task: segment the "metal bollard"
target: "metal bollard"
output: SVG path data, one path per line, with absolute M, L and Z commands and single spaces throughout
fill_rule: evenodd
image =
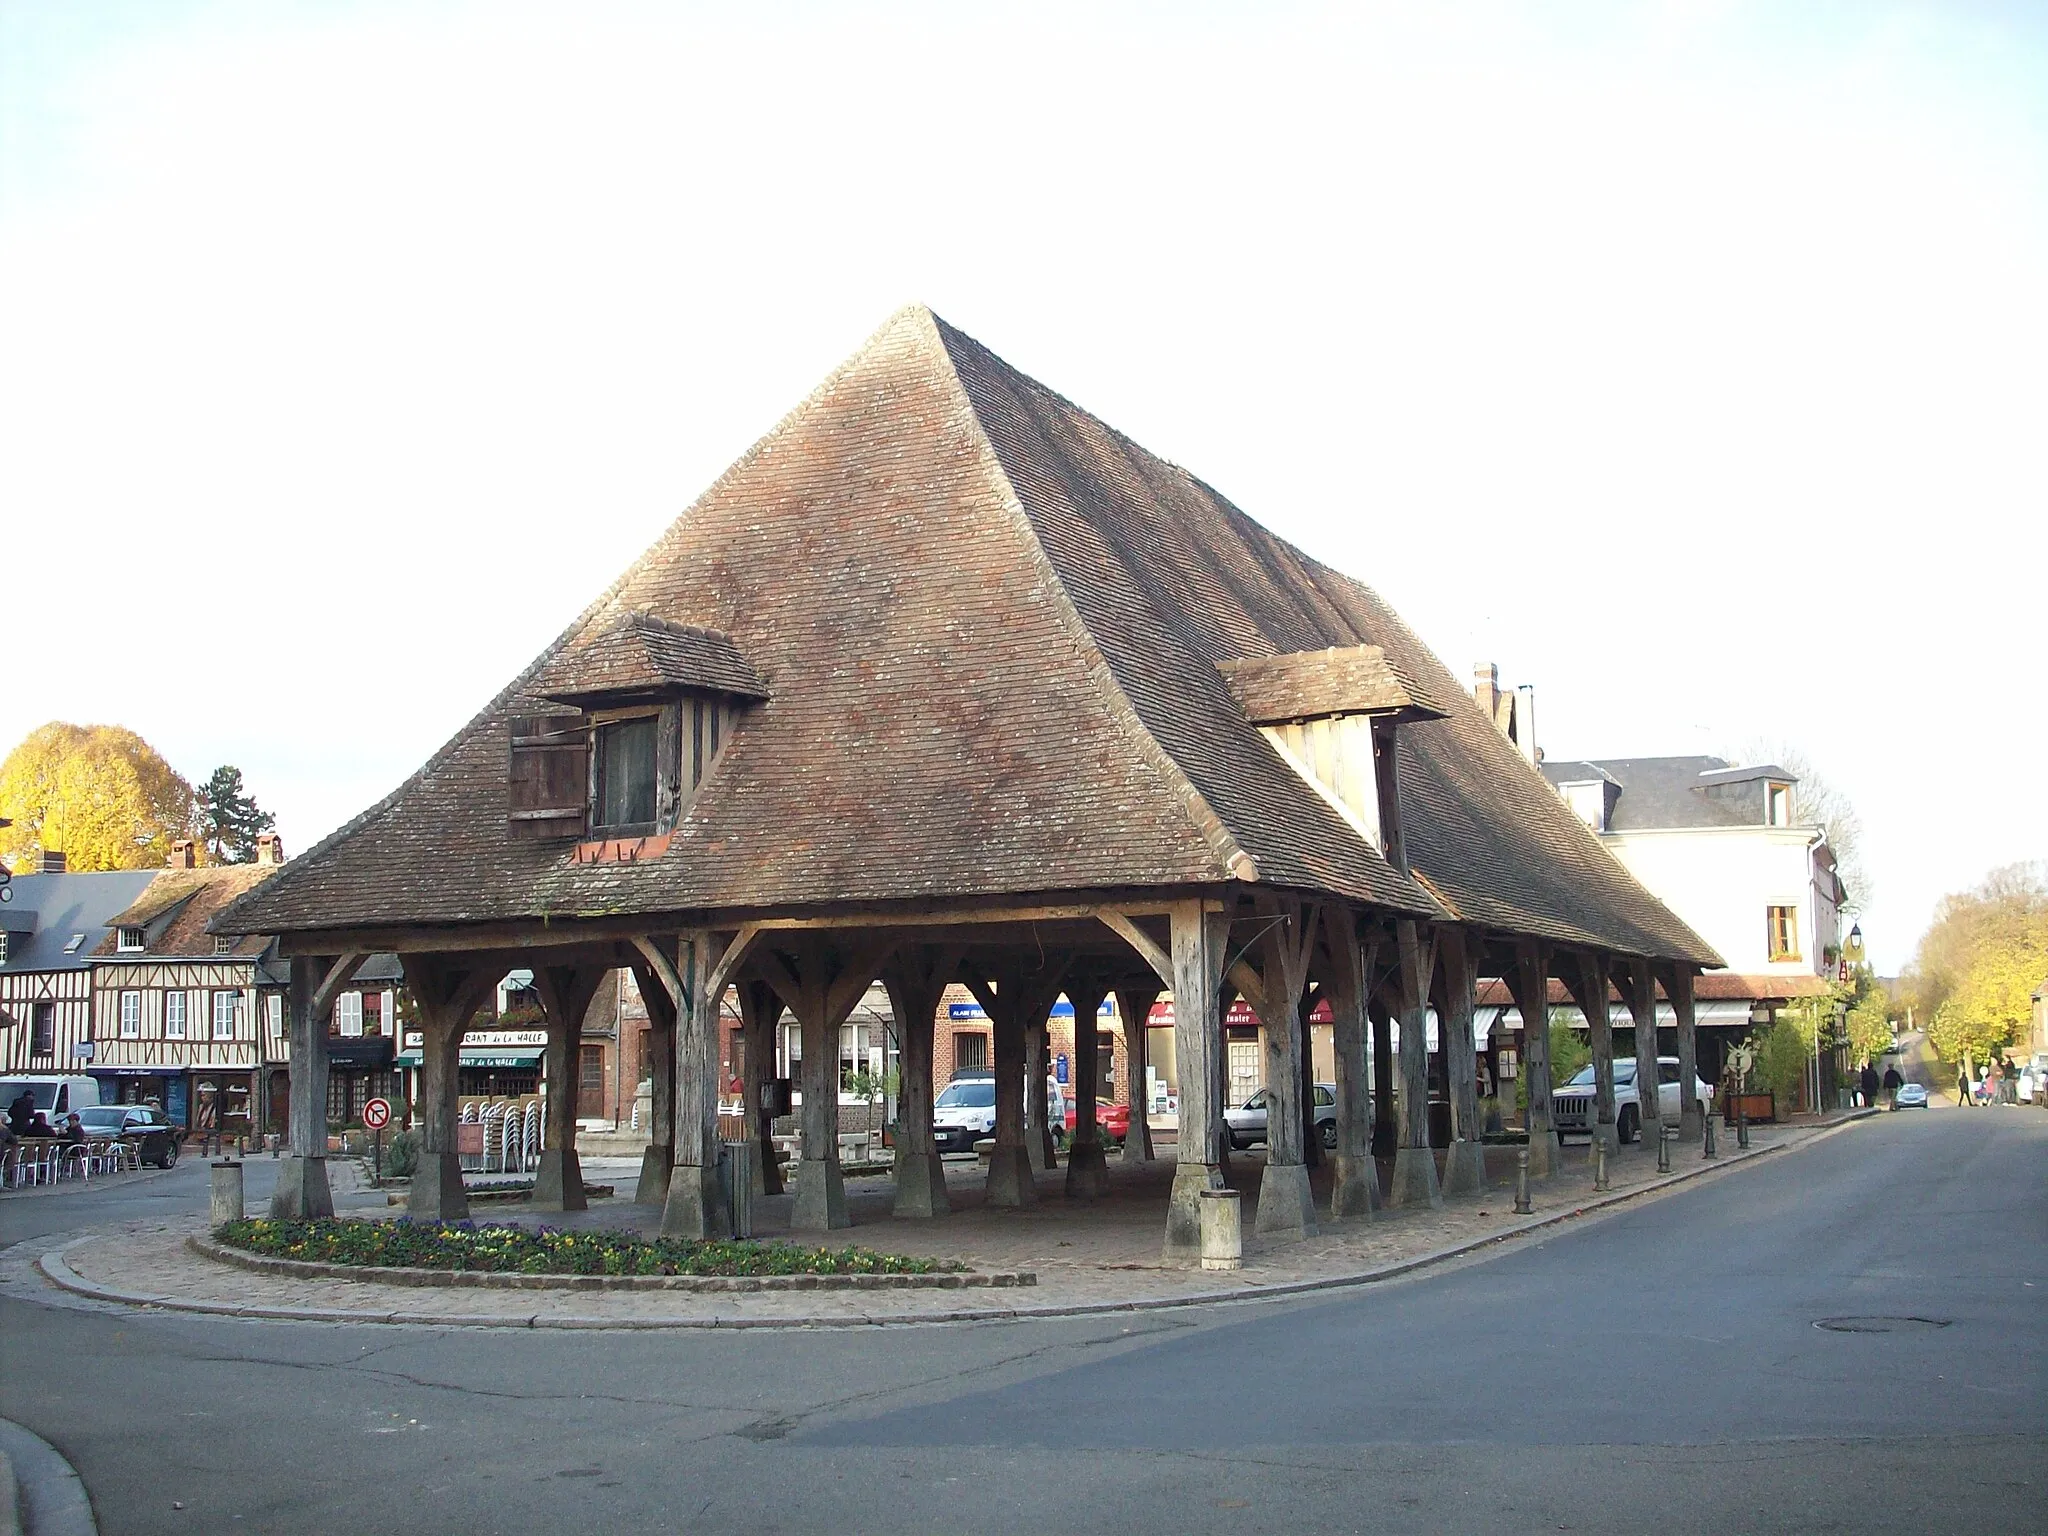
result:
M 1534 1213 L 1530 1192 L 1529 1171 L 1529 1150 L 1525 1147 L 1517 1151 L 1517 1181 L 1514 1214 L 1526 1215 Z
M 1738 1099 L 1737 1110 L 1737 1145 L 1739 1150 L 1747 1150 L 1750 1145 L 1749 1127 L 1746 1100 Z
M 1660 1124 L 1660 1131 L 1658 1151 L 1658 1173 L 1668 1174 L 1672 1171 L 1671 1144 L 1677 1134 L 1676 1128 L 1667 1124 Z
M 1242 1242 L 1239 1192 L 1231 1189 L 1199 1191 L 1200 1227 L 1203 1270 L 1239 1270 L 1242 1266 Z
M 216 1228 L 230 1221 L 241 1220 L 245 1213 L 244 1174 L 243 1165 L 236 1161 L 215 1161 L 210 1167 L 210 1226 Z
M 725 1143 L 721 1149 L 721 1173 L 726 1186 L 731 1236 L 744 1239 L 752 1237 L 752 1203 L 756 1178 L 755 1164 L 758 1148 L 754 1142 Z
M 1594 1177 L 1594 1191 L 1599 1192 L 1607 1191 L 1610 1187 L 1608 1178 L 1607 1165 L 1606 1144 L 1596 1133 L 1592 1145 Z
M 1703 1161 L 1717 1158 L 1716 1132 L 1715 1128 L 1716 1116 L 1710 1108 L 1703 1117 L 1704 1137 Z

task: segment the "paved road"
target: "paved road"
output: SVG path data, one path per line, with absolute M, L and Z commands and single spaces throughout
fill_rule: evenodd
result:
M 2041 1531 L 2048 1522 L 2048 1113 L 2006 1112 L 1899 1114 L 1467 1266 L 1324 1300 L 1034 1324 L 862 1332 L 554 1335 L 217 1321 L 0 1302 L 0 1410 L 56 1443 L 81 1469 L 107 1532 L 974 1531 L 1881 1531 Z M 1816 1319 L 1889 1316 L 1932 1319 L 1880 1333 L 1822 1331 Z

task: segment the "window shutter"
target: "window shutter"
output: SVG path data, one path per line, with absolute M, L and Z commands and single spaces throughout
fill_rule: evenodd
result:
M 515 840 L 540 840 L 583 836 L 587 829 L 591 724 L 587 715 L 516 716 L 510 723 L 508 830 Z

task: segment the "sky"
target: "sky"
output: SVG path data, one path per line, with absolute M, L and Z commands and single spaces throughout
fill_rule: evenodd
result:
M 0 751 L 48 719 L 127 724 L 194 780 L 234 762 L 295 852 L 392 789 L 561 630 L 697 493 L 903 303 L 919 301 L 1391 601 L 1460 678 L 1483 660 L 1535 691 L 1545 753 L 1574 759 L 1794 747 L 1855 804 L 1867 832 L 1862 927 L 1880 969 L 1903 965 L 1939 897 L 2008 862 L 2048 857 L 2048 710 L 2041 706 L 2048 502 L 2048 6 L 1982 3 L 908 6 L 0 1 Z

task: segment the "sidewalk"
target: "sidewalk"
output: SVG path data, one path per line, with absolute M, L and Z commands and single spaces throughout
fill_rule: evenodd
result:
M 948 1165 L 955 1215 L 937 1222 L 896 1221 L 888 1213 L 892 1190 L 886 1177 L 848 1180 L 848 1203 L 857 1224 L 831 1240 L 895 1253 L 960 1259 L 974 1269 L 1035 1272 L 1035 1287 L 993 1293 L 937 1290 L 869 1291 L 654 1292 L 423 1287 L 251 1274 L 189 1251 L 185 1238 L 204 1229 L 203 1219 L 138 1223 L 56 1244 L 16 1262 L 37 1264 L 43 1278 L 97 1299 L 232 1315 L 521 1327 L 848 1326 L 1078 1314 L 1273 1296 L 1376 1280 L 1475 1251 L 1498 1241 L 1802 1144 L 1839 1126 L 1840 1118 L 1826 1125 L 1756 1127 L 1751 1151 L 1739 1154 L 1727 1137 L 1722 1158 L 1707 1164 L 1696 1150 L 1675 1153 L 1673 1175 L 1656 1174 L 1654 1149 L 1628 1148 L 1611 1162 L 1612 1192 L 1595 1194 L 1584 1144 L 1567 1147 L 1564 1172 L 1533 1185 L 1534 1216 L 1512 1214 L 1513 1148 L 1490 1148 L 1488 1193 L 1447 1203 L 1443 1209 L 1387 1211 L 1369 1221 L 1329 1225 L 1308 1241 L 1272 1244 L 1247 1231 L 1243 1270 L 1215 1273 L 1162 1267 L 1158 1250 L 1172 1162 L 1112 1168 L 1112 1194 L 1090 1205 L 1065 1200 L 1062 1171 L 1039 1176 L 1040 1204 L 1025 1212 L 990 1209 L 980 1197 L 981 1169 L 971 1161 Z M 484 1219 L 575 1228 L 654 1230 L 660 1212 L 614 1198 L 575 1215 L 536 1215 L 517 1205 L 489 1211 Z M 756 1200 L 756 1235 L 787 1236 L 789 1198 Z M 1232 1181 L 1245 1195 L 1247 1229 L 1263 1165 L 1257 1153 L 1233 1158 Z M 1326 1170 L 1315 1181 L 1325 1197 Z

